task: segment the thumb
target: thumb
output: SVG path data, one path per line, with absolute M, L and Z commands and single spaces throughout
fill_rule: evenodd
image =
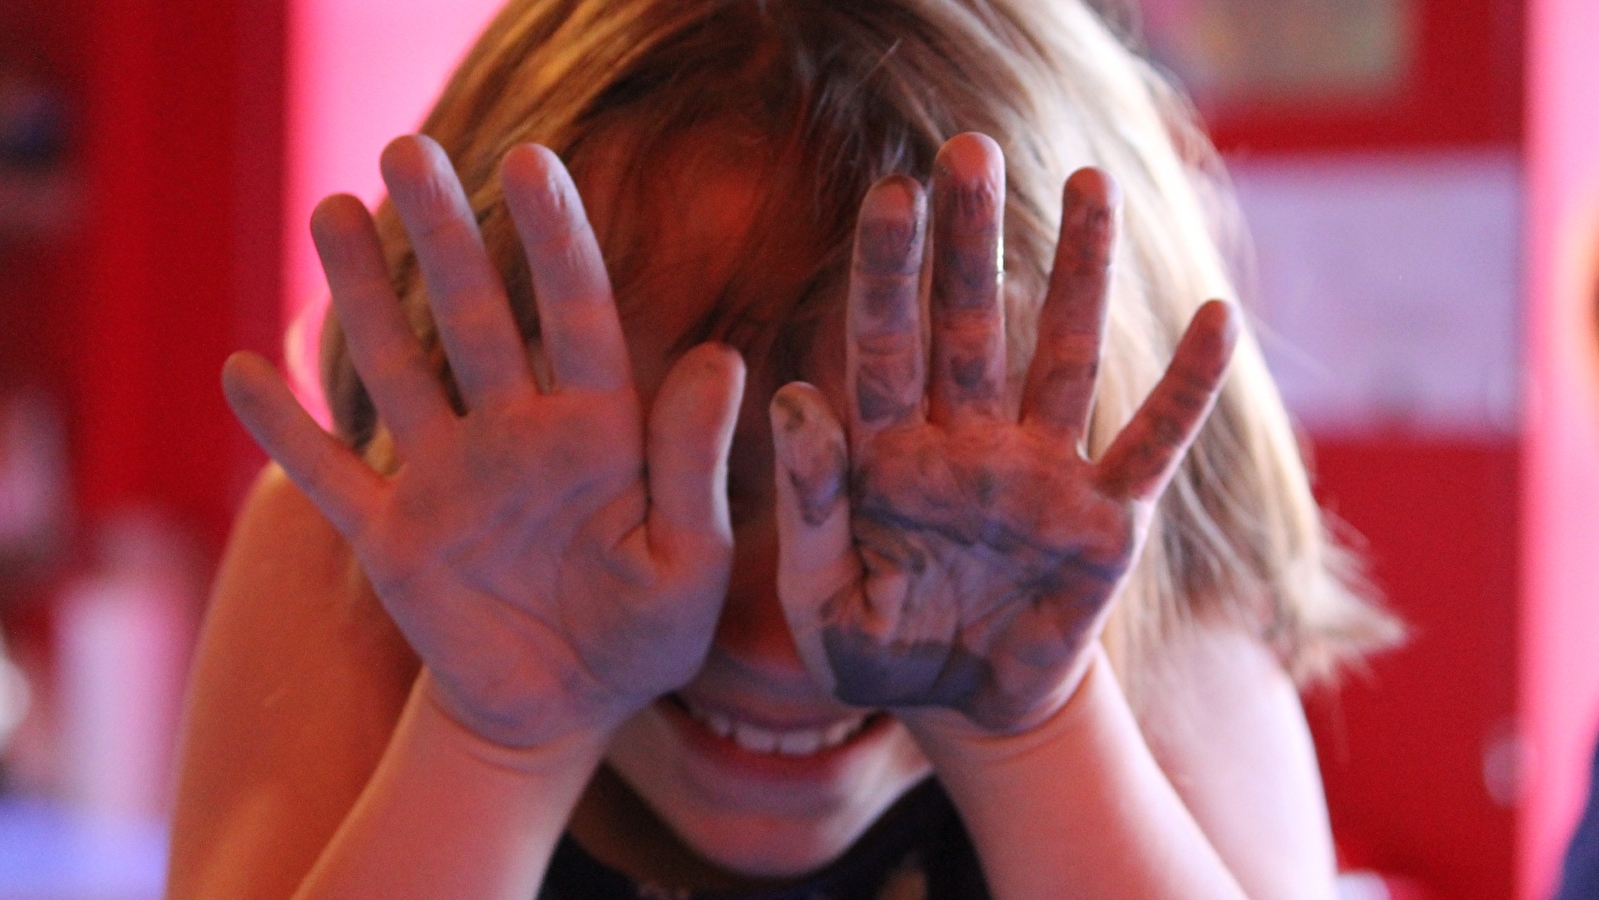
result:
M 650 505 L 647 526 L 653 547 L 687 534 L 706 537 L 730 547 L 732 538 L 726 488 L 729 452 L 744 388 L 745 366 L 737 352 L 725 345 L 709 343 L 690 348 L 671 368 L 655 398 L 648 417 L 647 462 Z
M 769 409 L 776 453 L 776 523 L 779 543 L 778 594 L 799 653 L 811 673 L 830 694 L 836 685 L 821 632 L 828 605 L 858 590 L 863 569 L 853 544 L 847 488 L 849 463 L 843 430 L 823 395 L 812 385 L 796 382 L 784 386 L 774 397 Z

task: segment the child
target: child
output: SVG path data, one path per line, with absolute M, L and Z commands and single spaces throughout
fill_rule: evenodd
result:
M 224 384 L 238 415 L 276 461 L 250 495 L 224 563 L 195 671 L 175 828 L 169 897 L 979 897 L 1332 897 L 1333 863 L 1315 761 L 1292 684 L 1392 635 L 1390 622 L 1343 587 L 1276 392 L 1235 309 L 1203 298 L 1231 293 L 1208 213 L 1220 203 L 1206 147 L 1158 80 L 1078 0 L 513 0 L 476 43 L 417 137 L 396 140 L 381 160 L 390 195 L 374 221 L 352 197 L 326 199 L 311 222 L 333 294 L 322 371 L 339 436 L 317 430 L 260 358 L 231 359 Z

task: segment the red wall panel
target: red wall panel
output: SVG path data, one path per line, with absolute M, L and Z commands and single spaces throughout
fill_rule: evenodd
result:
M 1503 774 L 1485 770 L 1485 756 L 1512 748 L 1515 699 L 1519 451 L 1513 442 L 1443 441 L 1379 437 L 1316 441 L 1317 492 L 1326 506 L 1364 537 L 1373 580 L 1411 630 L 1407 646 L 1374 660 L 1369 673 L 1350 676 L 1336 695 L 1313 695 L 1310 704 L 1335 830 L 1348 863 L 1411 878 L 1443 898 L 1501 900 L 1511 895 L 1514 822 L 1508 796 L 1491 797 L 1487 781 Z
M 80 501 L 90 518 L 128 505 L 154 505 L 215 545 L 229 525 L 240 471 L 253 459 L 224 405 L 216 376 L 227 353 L 246 344 L 271 353 L 277 317 L 277 229 L 281 190 L 281 10 L 273 4 L 187 0 L 94 3 L 88 39 L 92 48 L 86 142 L 90 211 L 88 247 L 69 311 L 76 331 L 71 411 Z
M 1518 144 L 1523 130 L 1523 0 L 1412 0 L 1412 64 L 1390 96 L 1356 101 L 1235 104 L 1206 111 L 1216 140 L 1224 150 L 1236 153 L 1475 147 Z

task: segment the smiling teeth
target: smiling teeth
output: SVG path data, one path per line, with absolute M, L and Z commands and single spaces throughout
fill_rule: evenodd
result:
M 865 717 L 838 722 L 824 728 L 777 731 L 737 721 L 722 713 L 700 709 L 683 701 L 683 706 L 691 717 L 719 736 L 730 739 L 743 748 L 758 753 L 791 756 L 806 756 L 841 745 L 860 732 L 865 724 Z

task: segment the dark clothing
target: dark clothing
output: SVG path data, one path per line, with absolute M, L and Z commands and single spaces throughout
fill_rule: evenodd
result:
M 907 794 L 872 829 L 838 860 L 803 882 L 779 889 L 739 894 L 692 894 L 649 884 L 639 884 L 592 858 L 568 836 L 557 846 L 539 900 L 782 900 L 989 900 L 975 853 L 949 799 L 931 778 Z
M 1562 885 L 1556 900 L 1599 900 L 1599 747 L 1595 749 L 1587 806 L 1568 847 L 1563 870 Z

